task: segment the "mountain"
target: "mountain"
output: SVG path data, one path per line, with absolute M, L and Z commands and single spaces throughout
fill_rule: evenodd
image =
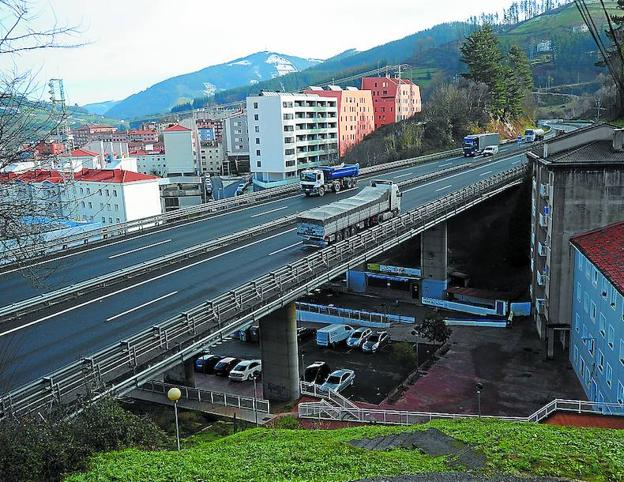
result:
M 106 112 L 106 116 L 122 119 L 169 111 L 175 105 L 199 97 L 212 95 L 220 91 L 246 85 L 253 85 L 262 81 L 301 71 L 323 61 L 315 59 L 308 59 L 267 51 L 262 51 L 223 64 L 207 67 L 198 71 L 170 78 L 156 84 L 119 102 Z
M 99 115 L 103 115 L 109 110 L 119 103 L 119 101 L 108 100 L 108 101 L 86 104 L 80 107 L 85 109 L 88 113 Z

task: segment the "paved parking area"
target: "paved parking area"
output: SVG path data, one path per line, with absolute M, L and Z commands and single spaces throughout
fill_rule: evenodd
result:
M 355 381 L 353 385 L 345 389 L 341 394 L 355 401 L 377 404 L 386 398 L 387 394 L 406 378 L 415 367 L 401 366 L 391 360 L 389 349 L 373 354 L 364 353 L 359 350 L 342 346 L 336 349 L 328 349 L 317 346 L 314 339 L 309 339 L 299 344 L 300 354 L 299 359 L 300 371 L 305 367 L 316 361 L 322 361 L 327 362 L 332 370 L 343 368 L 352 369 L 355 373 Z M 207 389 L 227 392 L 248 396 L 253 396 L 253 382 L 231 382 L 226 378 L 213 375 L 196 374 L 196 382 L 199 387 Z M 258 343 L 245 343 L 234 338 L 212 348 L 211 352 L 220 355 L 251 359 L 260 358 L 260 348 Z M 262 384 L 260 381 L 257 385 L 258 397 L 262 396 Z M 323 327 L 306 322 L 305 326 Z M 427 355 L 425 351 L 421 356 Z

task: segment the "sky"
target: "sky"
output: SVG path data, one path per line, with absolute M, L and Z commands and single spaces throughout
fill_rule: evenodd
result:
M 499 11 L 510 4 L 512 0 L 482 0 L 478 2 L 462 0 L 394 0 L 388 3 L 368 0 L 224 0 L 30 0 L 34 26 L 66 25 L 79 26 L 80 33 L 66 41 L 85 44 L 79 48 L 32 51 L 10 59 L 0 59 L 0 69 L 13 68 L 19 71 L 32 70 L 42 86 L 50 78 L 63 78 L 67 97 L 71 104 L 123 99 L 164 79 L 235 59 L 263 50 L 298 56 L 324 59 L 351 48 L 363 50 L 400 38 L 443 22 L 462 20 L 481 13 Z M 8 23 L 0 10 L 0 28 Z

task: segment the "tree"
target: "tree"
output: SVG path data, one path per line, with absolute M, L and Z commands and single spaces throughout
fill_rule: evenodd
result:
M 437 312 L 426 317 L 423 321 L 419 330 L 419 333 L 430 342 L 435 343 L 444 344 L 448 339 L 452 333 L 452 331 L 446 324 L 442 316 Z
M 523 92 L 533 92 L 533 75 L 529 60 L 523 49 L 514 44 L 510 47 L 508 55 L 508 60 L 512 76 Z

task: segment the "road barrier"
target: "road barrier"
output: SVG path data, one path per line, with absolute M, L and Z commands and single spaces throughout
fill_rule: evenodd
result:
M 353 268 L 440 223 L 522 182 L 526 172 L 525 166 L 520 165 L 513 168 L 446 195 L 345 240 L 313 253 L 201 304 L 185 312 L 56 371 L 48 376 L 3 395 L 0 399 L 0 418 L 53 409 L 56 405 L 70 403 L 78 398 L 98 399 L 109 394 L 125 394 L 150 380 L 155 376 L 199 354 L 206 345 L 214 344 L 243 325 L 253 322 Z

